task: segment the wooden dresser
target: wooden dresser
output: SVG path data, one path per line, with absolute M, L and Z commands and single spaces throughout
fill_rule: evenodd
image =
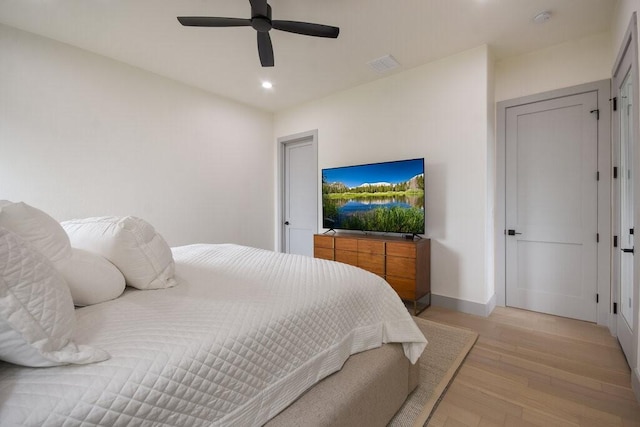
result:
M 332 260 L 356 266 L 383 277 L 392 287 L 402 299 L 413 304 L 414 315 L 430 305 L 430 239 L 409 240 L 399 237 L 347 234 L 324 235 L 315 234 L 314 239 L 314 257 Z

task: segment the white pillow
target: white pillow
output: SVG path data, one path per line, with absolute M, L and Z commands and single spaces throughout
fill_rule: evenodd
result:
M 110 262 L 102 256 L 80 249 L 72 248 L 72 257 L 56 265 L 68 285 L 75 306 L 87 306 L 114 299 L 122 294 L 126 286 L 123 274 Z
M 170 248 L 165 241 L 150 224 L 143 220 L 135 217 L 100 217 L 66 221 L 61 224 L 69 236 L 73 247 L 83 249 L 101 255 L 110 261 L 122 272 L 128 285 L 140 289 L 160 289 L 170 287 L 175 285 L 174 273 L 175 265 Z
M 55 268 L 60 271 L 70 288 L 74 304 L 80 306 L 99 303 L 115 298 L 123 292 L 125 284 L 123 276 L 112 264 L 97 255 L 78 254 L 73 252 L 68 235 L 60 224 L 53 218 L 44 212 L 23 202 L 15 203 L 3 199 L 0 203 L 0 225 L 15 233 L 33 245 L 54 264 Z
M 67 286 L 62 277 L 49 260 L 30 244 L 13 232 L 0 227 L 0 359 L 16 364 L 33 367 L 43 367 L 70 364 L 83 364 L 107 360 L 110 356 L 102 350 L 84 345 L 77 345 L 72 341 L 75 325 L 75 315 L 73 303 Z
M 71 256 L 71 247 L 69 239 L 64 230 L 56 220 L 44 212 L 23 202 L 14 203 L 4 200 L 0 202 L 0 227 L 3 227 L 17 234 L 30 243 L 51 261 L 55 263 L 67 259 Z

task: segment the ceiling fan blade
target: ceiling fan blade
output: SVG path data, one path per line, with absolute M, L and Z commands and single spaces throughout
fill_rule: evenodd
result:
M 274 55 L 270 36 L 268 32 L 257 32 L 257 38 L 258 50 L 260 58 L 261 63 L 263 67 L 274 67 Z
M 267 17 L 268 16 L 268 9 L 267 0 L 250 0 L 251 7 L 252 11 L 252 17 L 256 15 L 259 15 Z
M 337 38 L 339 34 L 340 28 L 326 25 L 295 21 L 273 20 L 272 23 L 272 28 L 283 31 L 310 36 L 332 38 Z
M 248 26 L 252 25 L 250 19 L 235 18 L 216 17 L 177 17 L 178 21 L 184 26 L 207 27 L 225 27 Z

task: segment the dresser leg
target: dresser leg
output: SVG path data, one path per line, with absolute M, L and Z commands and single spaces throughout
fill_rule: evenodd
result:
M 432 294 L 428 293 L 419 299 L 410 301 L 406 301 L 410 304 L 410 307 L 412 304 L 413 314 L 415 316 L 417 316 L 423 311 L 430 306 L 431 295 Z M 411 308 L 409 311 L 411 312 Z

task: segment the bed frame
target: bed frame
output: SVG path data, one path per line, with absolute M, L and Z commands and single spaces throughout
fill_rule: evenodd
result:
M 353 355 L 346 361 L 342 369 L 319 382 L 283 411 L 268 422 L 265 426 L 269 427 L 328 426 L 334 427 L 373 426 L 386 426 L 405 401 L 410 392 L 417 387 L 419 379 L 419 361 L 412 365 L 406 357 L 400 344 L 386 344 L 381 347 Z

